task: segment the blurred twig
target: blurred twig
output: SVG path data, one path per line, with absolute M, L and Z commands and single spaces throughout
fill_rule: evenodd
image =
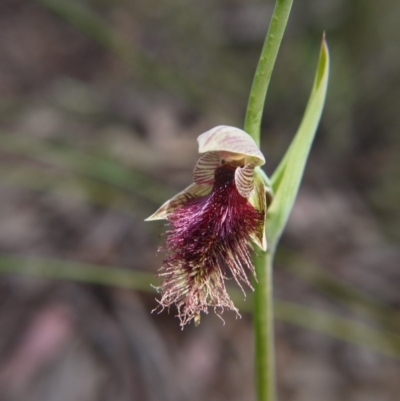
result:
M 292 274 L 299 277 L 317 290 L 343 305 L 356 313 L 368 318 L 373 317 L 374 321 L 380 322 L 387 330 L 391 330 L 395 332 L 400 332 L 400 313 L 385 304 L 375 297 L 365 292 L 342 280 L 333 274 L 316 266 L 310 260 L 302 258 L 298 253 L 285 248 L 278 251 L 277 260 L 280 268 L 287 270 Z
M 275 309 L 276 315 L 281 321 L 299 326 L 332 336 L 333 337 L 344 341 L 360 345 L 388 356 L 398 359 L 400 358 L 400 336 L 396 334 L 386 332 L 351 319 L 346 318 L 324 311 L 319 311 L 314 308 L 308 307 L 293 303 L 280 300 L 276 302 Z
M 14 187 L 54 194 L 85 202 L 115 210 L 118 210 L 128 214 L 133 212 L 133 199 L 127 192 L 119 190 L 107 184 L 95 181 L 95 180 L 70 174 L 67 172 L 63 173 L 58 171 L 45 170 L 22 165 L 16 166 L 0 166 L 0 182 L 2 186 Z
M 91 38 L 127 64 L 138 74 L 140 79 L 156 85 L 165 88 L 181 95 L 185 95 L 189 100 L 196 101 L 205 98 L 206 94 L 200 86 L 195 85 L 181 75 L 155 60 L 150 57 L 134 43 L 129 40 L 115 29 L 109 26 L 107 22 L 93 12 L 82 4 L 74 0 L 63 1 L 57 0 L 34 0 L 39 4 L 62 18 L 77 29 Z
M 154 275 L 139 272 L 111 266 L 103 266 L 76 262 L 72 262 L 56 260 L 50 260 L 35 258 L 29 258 L 20 256 L 0 255 L 0 272 L 3 273 L 28 275 L 37 277 L 61 280 L 71 280 L 80 282 L 104 285 L 113 286 L 144 291 L 153 291 L 151 285 L 153 283 L 157 284 L 157 280 Z
M 62 146 L 51 145 L 39 140 L 33 140 L 27 137 L 19 137 L 2 133 L 0 137 L 0 151 L 15 155 L 23 156 L 71 171 L 79 175 L 100 181 L 132 193 L 156 204 L 160 203 L 160 199 L 167 199 L 171 194 L 171 190 L 160 183 L 155 183 L 154 179 L 126 167 L 107 158 L 99 157 L 83 153 L 73 148 Z
M 110 266 L 102 266 L 83 263 L 25 257 L 0 254 L 0 274 L 18 274 L 50 279 L 67 280 L 118 287 L 149 292 L 155 292 L 153 285 L 157 285 L 159 280 L 152 274 L 124 269 Z M 325 311 L 320 311 L 312 308 L 281 300 L 275 300 L 274 305 L 276 318 L 284 322 L 316 331 L 344 341 L 363 346 L 387 356 L 400 360 L 400 336 L 367 325 L 350 319 L 341 317 Z M 241 291 L 234 289 L 229 290 L 234 301 L 241 310 L 252 313 L 252 299 L 243 300 L 243 295 Z

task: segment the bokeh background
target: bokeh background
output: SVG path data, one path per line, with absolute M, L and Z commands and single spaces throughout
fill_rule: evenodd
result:
M 254 400 L 251 301 L 239 298 L 243 319 L 224 313 L 225 325 L 213 314 L 204 317 L 199 328 L 189 326 L 182 332 L 173 313 L 149 314 L 157 304 L 150 284 L 163 258 L 155 253 L 162 240 L 163 224 L 143 222 L 162 202 L 191 182 L 191 172 L 197 157 L 196 136 L 219 123 L 242 127 L 250 85 L 274 4 L 272 0 L 146 0 L 0 0 L 0 399 L 9 401 L 242 400 Z M 295 0 L 266 102 L 262 133 L 262 149 L 267 158 L 266 171 L 271 175 L 298 127 L 312 84 L 322 33 L 325 29 L 333 61 L 327 103 L 300 192 L 277 256 L 274 283 L 277 303 L 276 344 L 278 388 L 281 401 L 329 400 L 396 401 L 400 393 L 400 257 L 398 247 L 400 239 L 400 111 L 400 2 L 379 2 L 372 0 Z

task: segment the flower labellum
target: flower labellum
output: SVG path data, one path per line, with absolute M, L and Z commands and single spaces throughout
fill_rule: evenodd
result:
M 167 252 L 167 257 L 160 270 L 160 275 L 164 280 L 160 290 L 162 298 L 158 301 L 162 310 L 176 304 L 182 328 L 193 319 L 196 326 L 200 323 L 200 312 L 208 313 L 208 307 L 213 307 L 218 315 L 226 308 L 239 314 L 226 290 L 224 280 L 228 278 L 228 270 L 240 287 L 242 282 L 252 288 L 246 273 L 248 269 L 255 277 L 255 272 L 251 257 L 252 241 L 265 251 L 267 246 L 265 237 L 266 189 L 263 179 L 255 168 L 265 163 L 264 157 L 251 137 L 245 132 L 237 128 L 226 126 L 218 126 L 198 136 L 199 153 L 203 154 L 196 164 L 193 175 L 194 183 L 165 203 L 147 220 L 168 219 L 170 227 L 164 248 Z

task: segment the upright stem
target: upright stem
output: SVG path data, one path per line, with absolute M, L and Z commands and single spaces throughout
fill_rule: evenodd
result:
M 259 146 L 260 140 L 260 128 L 265 99 L 273 69 L 285 29 L 292 5 L 293 0 L 277 0 L 275 6 L 268 31 L 257 67 L 249 97 L 245 120 L 244 129 L 256 142 Z
M 273 285 L 272 278 L 273 256 L 274 249 L 270 249 L 265 253 L 260 253 L 254 257 L 254 261 L 258 280 L 255 286 L 254 319 L 255 343 L 255 369 L 257 388 L 257 401 L 274 401 L 276 397 L 275 370 L 273 311 Z M 244 129 L 255 141 L 259 146 L 260 142 L 260 132 L 261 122 L 266 95 L 275 62 L 286 26 L 293 0 L 277 0 L 254 78 L 249 98 L 245 120 Z
M 276 399 L 275 366 L 274 336 L 273 292 L 273 277 L 272 273 L 273 267 L 273 255 L 270 251 L 259 255 L 255 256 L 255 265 L 257 273 L 257 285 L 254 296 L 254 319 L 255 341 L 255 363 L 256 381 L 257 397 L 258 401 L 272 401 Z

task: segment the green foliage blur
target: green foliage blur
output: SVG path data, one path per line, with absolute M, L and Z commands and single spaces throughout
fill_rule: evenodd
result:
M 59 347 L 55 366 L 63 366 L 67 354 L 74 368 L 60 372 L 93 379 L 94 394 L 98 394 L 104 371 L 113 373 L 124 382 L 109 380 L 113 400 L 121 387 L 127 399 L 202 399 L 252 399 L 251 325 L 246 316 L 239 322 L 227 315 L 225 327 L 209 316 L 194 335 L 190 330 L 177 334 L 173 314 L 149 315 L 156 303 L 153 296 L 93 285 L 109 283 L 117 287 L 145 289 L 162 261 L 154 256 L 161 229 L 142 222 L 158 205 L 189 184 L 197 151 L 195 137 L 219 123 L 242 127 L 251 83 L 274 4 L 259 0 L 148 0 L 3 0 L 0 5 L 0 223 L 0 319 L 4 332 L 0 344 L 0 355 L 6 358 L 0 368 L 0 395 L 10 400 L 35 399 L 37 377 L 49 378 L 55 395 L 62 397 L 56 380 L 40 364 L 20 376 L 25 336 L 45 306 L 63 304 L 76 318 L 67 320 L 72 328 L 63 338 L 69 347 Z M 322 32 L 326 33 L 331 59 L 328 97 L 302 185 L 276 258 L 275 275 L 276 314 L 282 323 L 277 325 L 277 353 L 281 392 L 286 400 L 319 399 L 394 399 L 398 396 L 399 359 L 400 213 L 400 107 L 400 2 L 383 3 L 371 0 L 299 0 L 294 3 L 266 101 L 261 140 L 268 176 L 274 171 L 298 128 L 313 80 Z M 357 347 L 315 335 L 300 326 L 380 352 L 380 356 Z M 139 370 L 148 381 L 130 386 L 130 380 Z M 30 276 L 65 279 L 74 283 L 29 280 Z M 75 369 L 89 361 L 101 369 L 88 368 L 84 375 Z M 251 309 L 238 293 L 232 293 L 244 312 Z M 64 353 L 78 342 L 84 344 L 74 356 Z M 124 335 L 133 349 L 132 354 L 124 352 Z M 67 392 L 62 400 L 87 399 Z M 185 379 L 176 387 L 175 382 L 184 371 Z M 17 280 L 12 273 L 29 274 Z M 57 307 L 48 316 L 60 316 Z M 158 387 L 171 391 L 159 395 Z M 208 359 L 198 358 L 200 349 Z

